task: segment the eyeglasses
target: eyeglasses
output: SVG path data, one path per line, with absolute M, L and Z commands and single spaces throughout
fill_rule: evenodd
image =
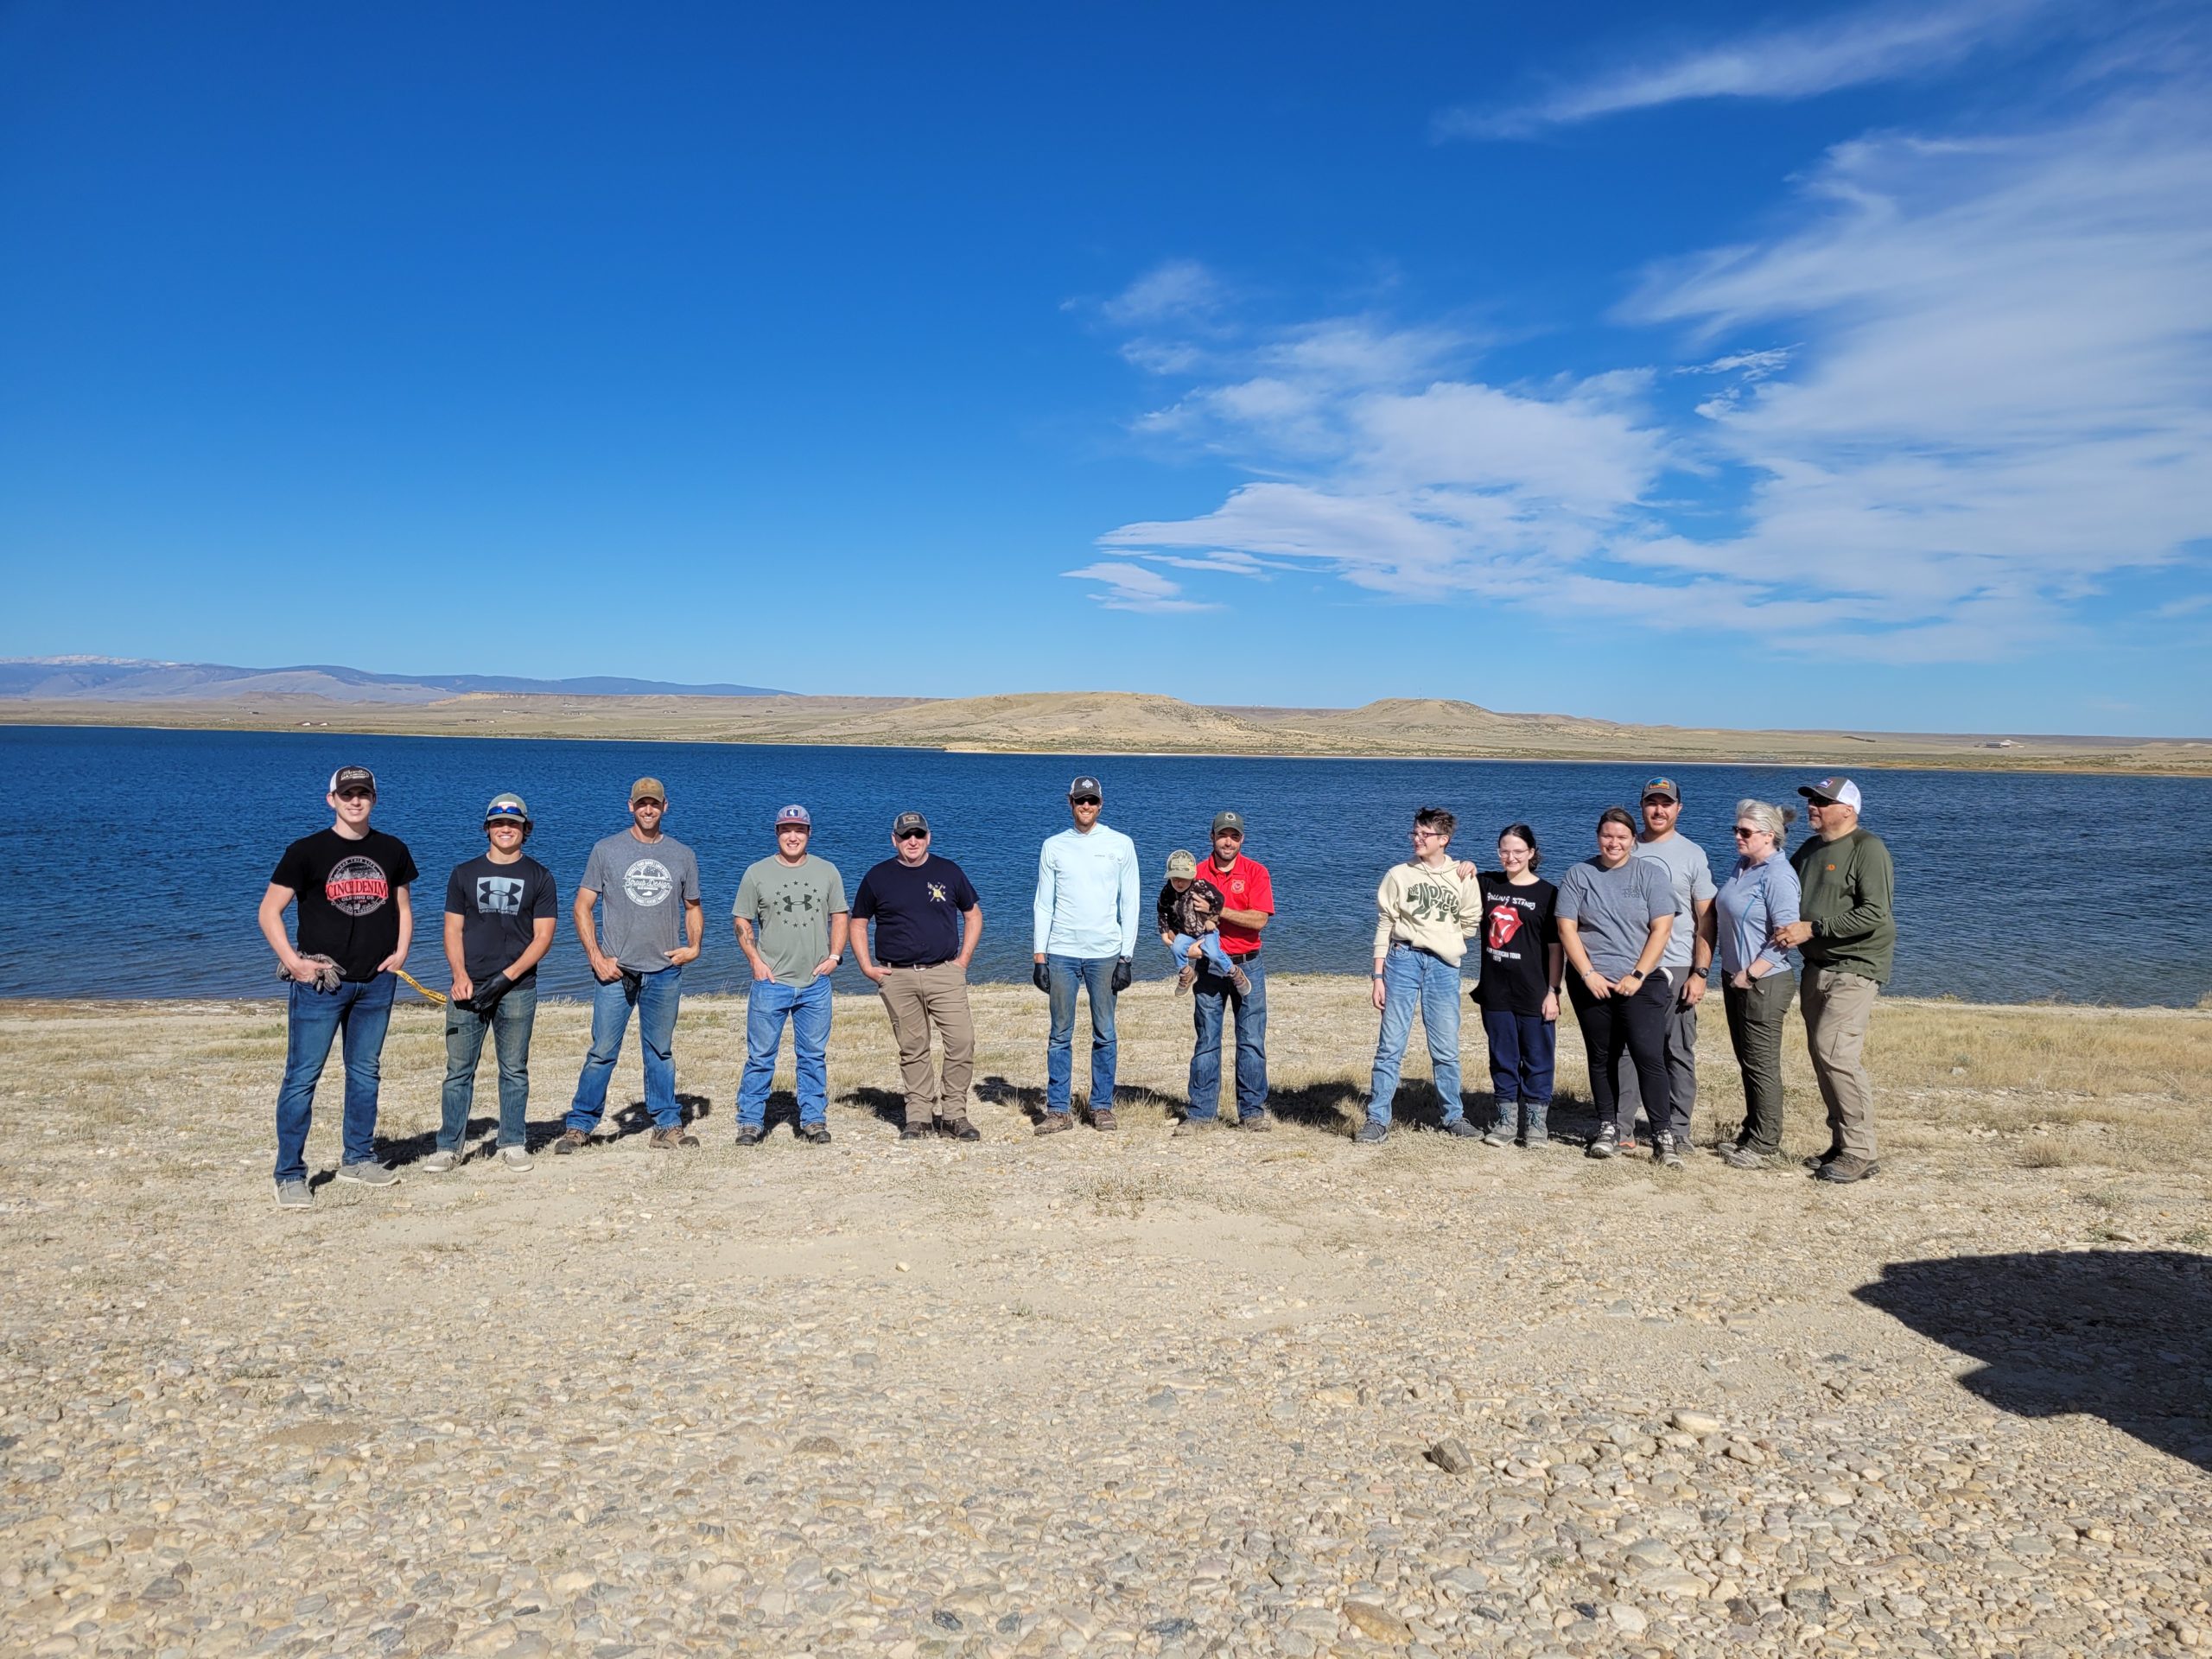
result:
M 896 839 L 901 842 L 927 839 L 930 831 L 920 829 L 911 829 L 898 832 Z

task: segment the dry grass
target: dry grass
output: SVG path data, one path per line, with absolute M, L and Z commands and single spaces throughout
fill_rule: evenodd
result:
M 1999 1147 L 2028 1169 L 2139 1169 L 2212 1161 L 2212 1116 L 2201 1109 L 2212 1066 L 2212 1014 L 2190 1011 L 2001 1007 L 1897 1000 L 1878 1005 L 1868 1046 L 1888 1147 L 1920 1155 Z M 284 1036 L 268 1004 L 20 1002 L 0 1004 L 0 1107 L 29 1129 L 29 1166 L 48 1135 L 92 1128 L 119 1153 L 141 1151 L 165 1160 L 263 1157 Z M 1283 1124 L 1269 1155 L 1330 1158 L 1326 1137 L 1349 1135 L 1359 1118 L 1376 1024 L 1362 979 L 1286 976 L 1270 981 L 1271 1097 Z M 1190 1003 L 1149 981 L 1121 999 L 1123 1143 L 1145 1144 L 1171 1134 L 1185 1087 Z M 976 987 L 978 1111 L 1007 1122 L 1042 1111 L 1045 1001 L 1026 986 Z M 830 1052 L 832 1100 L 841 1109 L 894 1119 L 901 1109 L 887 1022 L 874 998 L 840 998 Z M 727 1128 L 744 1047 L 740 1002 L 702 997 L 687 1002 L 678 1035 L 679 1087 L 716 1132 Z M 407 1002 L 397 1012 L 384 1060 L 384 1133 L 420 1136 L 435 1125 L 443 1057 L 439 1015 L 430 1007 Z M 542 1121 L 565 1099 L 588 1033 L 583 1004 L 548 1002 L 539 1011 L 532 1109 Z M 1740 1121 L 1742 1096 L 1717 998 L 1703 1009 L 1698 1135 L 1711 1140 Z M 1817 1147 L 1826 1133 L 1794 1010 L 1784 1046 L 1791 1149 Z M 1155 1184 L 1126 1183 L 1108 1166 L 1084 1201 L 1102 1212 L 1135 1214 L 1176 1197 Z M 1559 1109 L 1570 1117 L 1589 1096 L 1580 1039 L 1568 1020 L 1560 1035 Z M 1400 1135 L 1382 1150 L 1382 1166 L 1410 1175 L 1459 1150 L 1438 1136 Z M 1426 1057 L 1418 1036 L 1405 1065 L 1399 1112 L 1414 1122 L 1435 1113 Z M 1488 1111 L 1487 1070 L 1478 1020 L 1463 1021 L 1463 1067 L 1471 1112 Z M 642 1097 L 633 1044 L 614 1084 L 617 1103 Z M 1077 1020 L 1077 1091 L 1087 1077 L 1084 1022 Z M 919 1193 L 924 1203 L 958 1205 L 958 1193 Z M 490 1109 L 489 1071 L 480 1087 L 479 1114 Z

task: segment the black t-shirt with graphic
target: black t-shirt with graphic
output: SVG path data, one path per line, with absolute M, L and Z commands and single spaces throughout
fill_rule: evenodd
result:
M 296 896 L 296 948 L 302 956 L 327 956 L 337 963 L 346 981 L 365 982 L 375 977 L 378 963 L 397 950 L 399 933 L 397 890 L 411 884 L 419 874 L 406 846 L 396 837 L 372 829 L 359 840 L 346 838 L 331 828 L 291 842 L 271 874 L 271 883 L 291 889 Z
M 526 855 L 510 863 L 499 863 L 484 855 L 456 866 L 448 879 L 445 912 L 462 917 L 462 956 L 470 981 L 480 985 L 519 957 L 532 941 L 535 921 L 558 916 L 555 879 L 544 867 Z M 535 966 L 512 982 L 518 986 L 533 983 L 537 971 Z
M 1483 873 L 1478 878 L 1483 907 L 1482 963 L 1477 997 L 1482 1008 L 1538 1016 L 1548 988 L 1548 947 L 1556 942 L 1556 886 L 1542 878 L 1524 886 L 1514 886 L 1503 873 Z
M 877 962 L 902 966 L 935 965 L 957 958 L 960 949 L 959 918 L 966 911 L 978 906 L 979 897 L 959 865 L 948 859 L 930 854 L 919 866 L 909 866 L 894 858 L 880 862 L 867 872 L 854 896 L 850 918 L 856 926 L 874 919 L 874 954 Z

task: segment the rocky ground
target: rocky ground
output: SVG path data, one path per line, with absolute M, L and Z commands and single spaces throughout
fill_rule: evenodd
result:
M 639 1132 L 517 1176 L 481 1160 L 384 1192 L 324 1184 L 304 1216 L 270 1204 L 269 1116 L 283 1036 L 274 1004 L 1 1007 L 0 1651 L 35 1654 L 2130 1654 L 2212 1647 L 2212 1268 L 2205 1103 L 2212 1017 L 1885 1006 L 1876 1025 L 1891 1131 L 1879 1179 L 1833 1190 L 1790 1174 L 1491 1149 L 1408 1128 L 1373 1151 L 1348 1143 L 1365 1031 L 1359 982 L 1281 981 L 1274 988 L 1281 1123 L 1273 1134 L 1172 1137 L 1187 1015 L 1154 984 L 1125 1001 L 1125 1130 L 1033 1139 L 1043 1004 L 1014 987 L 982 991 L 982 1144 L 899 1144 L 888 1039 L 873 1004 L 841 1001 L 833 1045 L 833 1146 L 730 1145 L 742 1004 L 688 1007 L 678 1061 L 703 1147 L 654 1154 Z M 403 1166 L 428 1150 L 441 1059 L 435 1015 L 403 1015 L 387 1052 L 385 1131 Z M 548 1006 L 538 1024 L 534 1131 L 550 1137 L 585 1040 L 582 1007 Z M 1738 1100 L 1715 1009 L 1700 1131 L 1719 1133 Z M 1795 1144 L 1818 1144 L 1808 1078 L 1792 1064 Z M 334 1097 L 310 1148 L 319 1169 L 335 1161 Z

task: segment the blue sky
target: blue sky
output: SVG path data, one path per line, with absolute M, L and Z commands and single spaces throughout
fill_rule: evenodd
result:
M 2205 734 L 2212 709 L 2212 27 L 2200 5 L 1934 0 L 1913 5 L 1580 7 L 1560 21 L 1469 6 L 1012 8 L 75 5 L 22 0 L 0 15 L 0 536 L 8 588 L 0 652 L 750 682 L 811 692 L 942 695 L 1106 686 L 1225 702 L 1340 705 L 1401 695 L 1670 722 Z

